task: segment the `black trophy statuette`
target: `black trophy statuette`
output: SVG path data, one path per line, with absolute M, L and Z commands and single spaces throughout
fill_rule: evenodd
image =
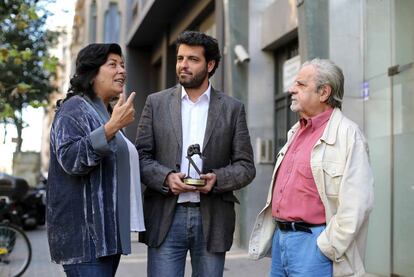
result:
M 187 176 L 188 177 L 184 178 L 184 183 L 188 185 L 197 186 L 202 186 L 206 185 L 206 181 L 202 179 L 199 179 L 190 177 L 190 166 L 194 166 L 193 167 L 199 175 L 201 175 L 201 171 L 200 170 L 195 163 L 192 158 L 193 155 L 199 155 L 202 160 L 204 158 L 200 150 L 200 145 L 198 144 L 194 144 L 189 146 L 187 150 L 187 154 L 186 158 L 189 160 Z

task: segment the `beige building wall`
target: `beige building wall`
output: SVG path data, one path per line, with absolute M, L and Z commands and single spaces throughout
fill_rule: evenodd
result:
M 126 32 L 127 18 L 126 14 L 127 6 L 127 0 L 101 0 L 97 1 L 91 0 L 78 0 L 76 3 L 76 8 L 73 27 L 73 37 L 71 45 L 71 59 L 73 65 L 79 51 L 85 46 L 90 43 L 101 43 L 105 42 L 105 17 L 109 9 L 111 3 L 115 3 L 118 5 L 118 9 L 120 20 L 119 40 L 117 43 L 121 45 L 124 52 L 125 48 L 125 42 L 127 31 Z M 96 39 L 92 40 L 92 31 L 91 27 L 92 15 L 91 13 L 94 2 L 96 6 Z
M 69 83 L 69 79 L 71 68 L 70 44 L 72 39 L 72 24 L 67 24 L 67 25 L 57 28 L 64 32 L 60 37 L 56 48 L 50 50 L 51 54 L 59 59 L 59 64 L 57 68 L 56 77 L 53 81 L 53 85 L 57 88 L 56 91 L 49 96 L 49 105 L 45 107 L 42 125 L 42 133 L 40 153 L 40 172 L 45 178 L 47 175 L 49 165 L 50 147 L 49 148 L 50 140 L 50 129 L 54 117 L 56 104 L 56 100 L 63 98 L 68 89 Z M 39 177 L 36 171 L 36 178 Z

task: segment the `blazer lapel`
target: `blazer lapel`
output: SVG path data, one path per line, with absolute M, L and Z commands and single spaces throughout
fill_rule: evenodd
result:
M 170 97 L 170 112 L 173 129 L 178 143 L 181 149 L 182 145 L 182 129 L 181 108 L 181 86 L 177 86 L 177 88 L 171 93 Z
M 203 150 L 204 150 L 211 136 L 221 112 L 223 103 L 221 98 L 222 96 L 216 92 L 212 87 L 211 90 L 210 100 L 208 114 L 207 122 L 204 139 L 203 144 Z

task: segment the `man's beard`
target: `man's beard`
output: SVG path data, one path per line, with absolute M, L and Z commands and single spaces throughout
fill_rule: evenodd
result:
M 296 104 L 291 104 L 290 106 L 290 110 L 293 112 L 298 112 L 299 110 L 298 104 L 294 103 Z
M 193 89 L 201 87 L 205 79 L 208 74 L 207 67 L 204 70 L 194 75 L 192 75 L 192 78 L 188 80 L 182 79 L 179 76 L 179 83 L 185 88 Z

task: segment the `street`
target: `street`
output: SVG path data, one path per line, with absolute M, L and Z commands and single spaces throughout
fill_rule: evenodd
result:
M 37 277 L 64 277 L 65 275 L 61 266 L 50 262 L 50 260 L 45 227 L 40 227 L 35 230 L 26 232 L 32 244 L 32 261 L 24 276 Z M 244 276 L 248 277 L 252 276 L 256 277 L 267 276 L 270 263 L 270 259 L 266 258 L 258 261 L 249 260 L 246 250 L 234 247 L 227 253 L 224 276 L 229 277 Z M 133 235 L 132 255 L 122 256 L 119 268 L 116 276 L 123 277 L 135 277 L 146 276 L 146 249 L 145 245 L 137 242 L 137 236 Z M 186 271 L 185 276 L 191 276 L 191 267 L 189 259 L 187 257 Z

